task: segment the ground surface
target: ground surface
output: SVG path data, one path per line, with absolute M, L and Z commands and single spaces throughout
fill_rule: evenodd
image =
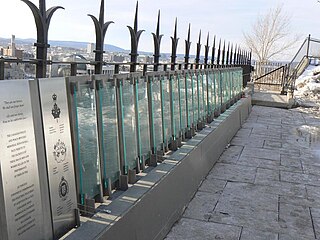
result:
M 311 239 L 320 238 L 320 116 L 318 110 L 299 108 L 288 110 L 283 109 L 254 106 L 249 118 L 233 139 L 230 145 L 221 156 L 219 160 L 202 183 L 194 197 L 187 207 L 182 217 L 173 227 L 167 236 L 165 240 L 184 239 L 196 240 L 215 239 L 239 239 L 243 240 L 274 239 L 284 240 L 289 239 Z

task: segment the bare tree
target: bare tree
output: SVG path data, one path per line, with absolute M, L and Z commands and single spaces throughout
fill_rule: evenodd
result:
M 249 34 L 244 33 L 245 42 L 248 48 L 252 50 L 253 55 L 260 63 L 264 63 L 278 55 L 283 53 L 294 45 L 298 39 L 297 37 L 294 37 L 289 40 L 291 34 L 290 29 L 290 18 L 284 14 L 283 15 L 282 6 L 279 6 L 273 9 L 272 9 L 264 16 L 260 16 L 257 20 L 252 26 L 252 30 Z

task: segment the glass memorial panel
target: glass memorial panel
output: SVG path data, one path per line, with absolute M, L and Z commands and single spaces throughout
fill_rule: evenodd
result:
M 145 156 L 147 160 L 149 158 L 150 150 L 150 135 L 149 118 L 148 101 L 147 84 L 144 78 L 140 78 L 138 83 L 137 84 L 137 90 L 138 112 L 139 121 L 140 143 L 140 156 Z
M 173 75 L 170 76 L 171 80 L 172 107 L 172 113 L 173 119 L 172 117 L 173 123 L 173 132 L 172 134 L 177 138 L 179 137 L 180 127 L 180 112 L 179 95 L 178 78 Z
M 180 129 L 184 131 L 187 127 L 187 116 L 186 99 L 186 90 L 185 79 L 181 76 L 183 75 L 178 74 L 177 78 L 178 78 L 179 97 L 180 113 Z
M 214 72 L 215 80 L 215 84 L 216 82 L 215 87 L 216 85 L 215 89 L 216 93 L 215 92 L 216 106 L 220 107 L 222 103 L 222 98 L 221 100 L 222 96 L 221 81 L 220 71 L 216 71 Z
M 76 129 L 78 141 L 78 153 L 80 186 L 79 185 L 80 195 L 86 194 L 88 198 L 93 198 L 100 193 L 100 168 L 99 161 L 98 140 L 97 125 L 96 110 L 95 91 L 90 86 L 90 84 L 84 83 L 80 83 L 75 90 L 74 98 L 76 115 Z
M 197 76 L 198 82 L 198 103 L 199 109 L 198 116 L 198 120 L 200 120 L 202 121 L 205 116 L 204 109 L 204 98 L 203 79 L 203 75 L 200 71 Z
M 212 114 L 214 109 L 215 109 L 214 94 L 214 82 L 213 73 L 212 71 L 208 71 L 206 74 L 207 82 L 207 111 L 208 115 L 210 115 Z
M 119 152 L 118 131 L 117 108 L 116 88 L 114 82 L 106 82 L 105 85 L 100 87 L 98 93 L 99 93 L 101 114 L 102 120 L 102 137 L 103 156 L 104 166 L 102 170 L 105 182 L 110 177 L 112 184 L 119 179 L 120 171 L 120 159 Z M 105 188 L 108 183 L 104 182 Z
M 163 142 L 163 136 L 162 125 L 163 127 L 162 120 L 162 115 L 161 94 L 161 82 L 159 78 L 157 77 L 154 77 L 150 84 L 150 88 L 152 101 L 152 111 L 153 115 L 152 117 L 153 125 L 152 123 L 153 128 L 154 144 L 158 151 L 159 150 L 161 149 L 161 145 Z
M 205 72 L 202 74 L 202 78 L 203 84 L 202 83 L 203 89 L 202 87 L 203 91 L 203 108 L 204 114 L 203 116 L 205 120 L 208 115 L 209 111 L 208 110 L 208 92 L 207 75 Z
M 131 84 L 129 80 L 123 80 L 123 85 L 119 88 L 121 88 L 122 108 L 122 114 L 124 142 L 125 162 L 125 166 L 126 170 L 136 168 L 136 159 L 138 154 L 137 151 L 137 138 L 135 109 L 134 88 L 133 84 Z
M 194 110 L 193 90 L 193 83 L 191 75 L 192 74 L 186 73 L 185 78 L 186 76 L 185 82 L 186 80 L 186 93 L 187 111 L 188 117 L 187 121 L 188 127 L 191 127 L 194 122 L 194 113 L 193 108 Z
M 199 93 L 198 78 L 196 74 L 195 76 L 194 72 L 191 76 L 192 78 L 192 83 L 193 95 L 192 93 L 193 99 L 193 123 L 197 124 L 199 117 L 199 107 L 200 109 L 199 102 Z
M 165 76 L 164 76 L 161 81 L 161 85 L 162 87 L 161 92 L 162 92 L 161 96 L 162 100 L 162 114 L 163 132 L 163 136 L 164 142 L 168 141 L 168 143 L 170 143 L 172 134 L 171 124 L 171 120 L 170 101 L 170 94 L 169 79 Z

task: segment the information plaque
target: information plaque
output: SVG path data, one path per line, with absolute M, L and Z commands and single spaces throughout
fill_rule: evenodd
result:
M 56 78 L 52 79 L 40 79 L 39 82 L 41 108 L 43 120 L 43 125 L 48 173 L 52 213 L 54 235 L 56 238 L 61 236 L 72 228 L 76 226 L 76 218 L 75 209 L 77 209 L 77 205 L 75 181 L 72 147 L 67 97 L 66 84 L 65 78 Z
M 12 80 L 8 81 L 0 81 L 0 178 L 0 209 L 1 213 L 0 222 L 0 238 L 6 240 L 24 240 L 45 239 L 42 229 L 43 223 L 42 210 L 38 168 L 34 127 L 33 123 L 30 93 L 29 80 Z

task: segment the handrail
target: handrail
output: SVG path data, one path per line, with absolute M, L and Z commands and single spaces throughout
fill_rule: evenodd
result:
M 254 81 L 256 81 L 267 76 L 268 75 L 270 75 L 275 72 L 285 67 L 285 65 L 281 66 L 263 75 L 255 79 Z

